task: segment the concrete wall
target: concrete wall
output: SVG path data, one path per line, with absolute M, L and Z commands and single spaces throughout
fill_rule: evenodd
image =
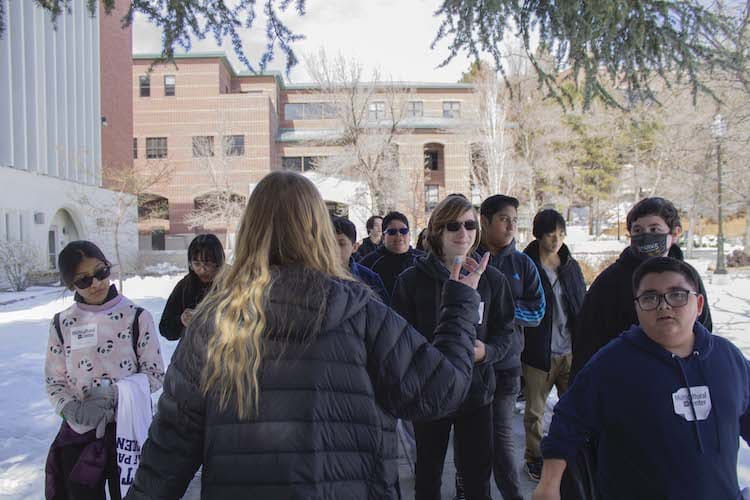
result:
M 115 261 L 112 207 L 116 206 L 117 194 L 105 189 L 57 179 L 47 176 L 4 167 L 0 171 L 0 239 L 31 242 L 36 248 L 38 266 L 43 269 L 51 269 L 54 262 L 49 256 L 58 254 L 65 244 L 76 239 L 88 239 L 99 245 L 110 260 Z M 133 203 L 126 213 L 119 231 L 119 242 L 123 271 L 131 272 L 137 262 L 138 242 L 136 237 L 137 205 Z M 49 248 L 50 231 L 54 232 L 54 248 Z M 129 203 L 133 196 L 124 195 Z
M 53 30 L 49 14 L 31 2 L 2 0 L 5 5 L 6 32 L 0 41 L 0 166 L 33 172 L 90 185 L 101 185 L 101 148 L 99 38 L 98 17 L 90 18 L 84 0 L 73 1 L 72 15 L 59 15 L 57 30 Z

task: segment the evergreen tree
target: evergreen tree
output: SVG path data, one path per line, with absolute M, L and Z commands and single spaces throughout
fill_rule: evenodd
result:
M 713 10 L 704 2 L 697 0 L 593 0 L 529 1 L 503 0 L 444 0 L 436 15 L 444 17 L 431 47 L 443 40 L 450 41 L 449 54 L 442 64 L 447 64 L 460 52 L 466 51 L 478 61 L 481 53 L 491 53 L 499 70 L 504 71 L 504 60 L 508 56 L 505 41 L 510 34 L 520 37 L 525 51 L 534 64 L 540 83 L 563 104 L 572 104 L 560 90 L 562 82 L 571 81 L 581 88 L 584 108 L 588 109 L 593 99 L 598 98 L 611 105 L 625 106 L 623 100 L 634 99 L 639 101 L 655 98 L 652 88 L 654 75 L 668 83 L 685 77 L 691 85 L 694 99 L 699 91 L 712 92 L 705 84 L 706 69 L 732 69 L 736 67 L 736 50 L 714 41 L 727 38 L 736 22 L 729 16 Z M 537 62 L 540 55 L 552 55 L 556 63 L 550 71 Z M 627 89 L 627 99 L 611 92 L 604 83 L 607 79 L 618 88 Z

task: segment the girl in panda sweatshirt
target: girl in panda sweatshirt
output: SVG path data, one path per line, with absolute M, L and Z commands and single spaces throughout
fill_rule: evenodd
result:
M 57 314 L 51 323 L 45 363 L 45 383 L 48 396 L 57 413 L 62 416 L 63 422 L 50 450 L 46 468 L 46 498 L 66 498 L 75 499 L 104 498 L 105 481 L 109 481 L 110 498 L 119 498 L 119 475 L 116 462 L 114 422 L 116 414 L 117 396 L 116 381 L 140 372 L 147 376 L 151 393 L 162 387 L 164 367 L 155 326 L 151 315 L 120 294 L 109 280 L 111 265 L 99 248 L 89 241 L 75 241 L 68 244 L 59 255 L 58 262 L 62 282 L 75 293 L 75 304 Z

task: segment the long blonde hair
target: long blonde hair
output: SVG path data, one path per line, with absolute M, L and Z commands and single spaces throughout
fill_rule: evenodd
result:
M 238 416 L 243 420 L 256 413 L 259 405 L 259 373 L 262 359 L 267 318 L 266 310 L 268 295 L 273 280 L 272 267 L 294 264 L 335 277 L 352 279 L 340 262 L 339 251 L 328 212 L 319 193 L 311 181 L 299 174 L 277 171 L 267 175 L 257 184 L 250 197 L 242 219 L 237 237 L 233 265 L 227 266 L 216 279 L 212 290 L 200 305 L 198 314 L 203 313 L 208 326 L 214 329 L 208 341 L 206 363 L 202 371 L 201 388 L 204 396 L 211 392 L 217 396 L 221 410 L 225 410 L 231 401 L 235 403 Z

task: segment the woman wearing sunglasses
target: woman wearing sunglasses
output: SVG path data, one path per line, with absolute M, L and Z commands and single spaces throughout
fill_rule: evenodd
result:
M 203 234 L 195 237 L 191 242 L 188 249 L 188 274 L 178 282 L 167 300 L 159 325 L 160 334 L 169 340 L 177 340 L 181 337 L 191 320 L 195 309 L 205 296 L 222 267 L 225 260 L 225 255 L 223 247 L 219 239 L 213 234 Z
M 514 307 L 509 283 L 498 270 L 488 267 L 482 275 L 477 288 L 480 298 L 478 321 L 475 325 L 474 371 L 471 386 L 464 402 L 456 412 L 444 418 L 414 422 L 417 451 L 416 476 L 416 500 L 434 500 L 440 498 L 442 472 L 451 429 L 454 429 L 454 455 L 458 471 L 463 479 L 466 498 L 473 500 L 489 500 L 492 468 L 492 416 L 491 403 L 495 388 L 494 362 L 502 360 L 511 345 Z M 434 210 L 428 223 L 426 239 L 429 254 L 418 259 L 415 265 L 400 275 L 393 294 L 393 307 L 428 340 L 432 341 L 443 299 L 439 293 L 449 277 L 449 271 L 454 261 L 480 257 L 473 252 L 481 239 L 476 210 L 464 196 L 452 195 L 442 201 Z
M 75 293 L 74 304 L 56 315 L 50 326 L 45 365 L 46 389 L 50 401 L 63 420 L 47 461 L 47 498 L 87 499 L 104 497 L 105 482 L 109 483 L 110 498 L 120 498 L 120 475 L 116 459 L 114 422 L 117 414 L 117 382 L 139 372 L 146 375 L 151 393 L 162 387 L 164 368 L 154 322 L 149 312 L 137 307 L 133 302 L 121 295 L 110 281 L 111 264 L 96 245 L 88 241 L 73 241 L 62 250 L 58 258 L 61 282 Z

